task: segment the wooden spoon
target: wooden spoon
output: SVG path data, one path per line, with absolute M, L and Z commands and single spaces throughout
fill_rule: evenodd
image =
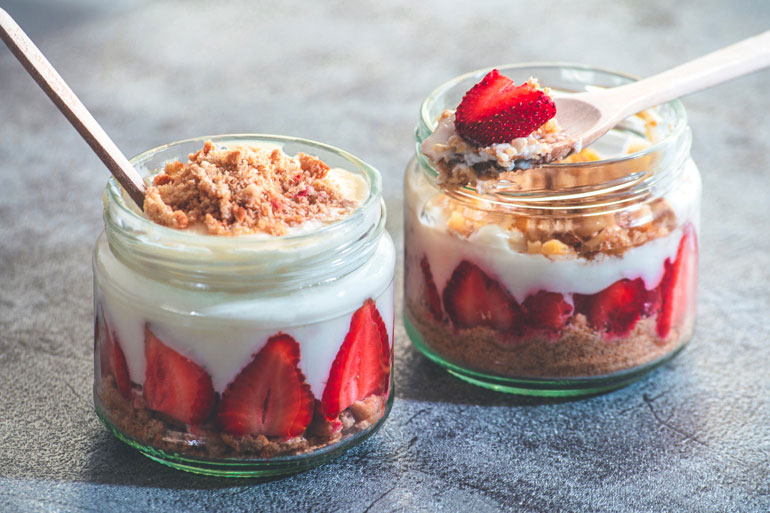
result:
M 23 66 L 90 146 L 138 206 L 142 210 L 146 189 L 145 184 L 141 176 L 134 168 L 45 57 L 7 12 L 0 7 L 0 37 Z
M 556 119 L 569 139 L 555 144 L 548 160 L 528 161 L 531 166 L 562 159 L 582 147 L 587 147 L 627 117 L 646 109 L 674 99 L 712 86 L 751 72 L 770 66 L 770 30 L 648 78 L 625 85 L 596 92 L 587 92 L 554 98 L 557 110 Z M 766 94 L 766 91 L 747 91 L 747 94 Z

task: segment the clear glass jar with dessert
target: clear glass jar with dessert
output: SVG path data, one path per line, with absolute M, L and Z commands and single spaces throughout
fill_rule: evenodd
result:
M 200 156 L 201 151 L 239 150 L 221 158 L 237 160 L 243 147 L 265 148 L 289 170 L 297 169 L 296 180 L 283 185 L 310 212 L 328 190 L 291 189 L 304 174 L 322 171 L 324 183 L 352 201 L 347 212 L 334 222 L 311 221 L 269 226 L 280 234 L 266 233 L 211 235 L 224 226 L 208 215 L 202 223 L 174 211 L 176 228 L 154 223 L 132 203 L 113 179 L 104 191 L 105 228 L 94 250 L 95 348 L 94 402 L 99 417 L 116 436 L 156 461 L 181 469 L 210 475 L 255 476 L 296 472 L 327 461 L 367 438 L 383 423 L 391 407 L 394 308 L 393 283 L 396 251 L 386 230 L 380 175 L 374 168 L 344 151 L 312 141 L 280 136 L 236 135 L 187 140 L 152 149 L 132 159 L 134 166 L 150 178 L 160 171 L 152 183 L 165 184 L 188 157 Z M 265 190 L 259 182 L 240 191 L 258 204 L 264 219 L 270 219 L 286 198 L 272 197 L 263 205 Z M 195 187 L 215 189 L 219 182 L 203 180 Z M 241 220 L 246 214 L 236 206 L 229 216 Z
M 422 104 L 416 135 L 418 153 L 405 170 L 405 324 L 414 346 L 454 375 L 477 385 L 511 393 L 551 396 L 586 395 L 623 386 L 677 354 L 693 335 L 696 301 L 699 215 L 701 187 L 699 171 L 690 156 L 691 135 L 683 106 L 677 100 L 633 116 L 592 145 L 556 163 L 504 172 L 493 181 L 485 181 L 490 159 L 454 155 L 449 161 L 437 162 L 435 155 L 447 152 L 446 140 L 429 139 L 440 119 L 450 116 L 465 93 L 490 70 L 484 69 L 455 78 L 436 89 Z M 634 79 L 623 75 L 576 65 L 534 65 L 500 66 L 499 71 L 519 84 L 534 76 L 555 95 L 621 85 Z M 454 185 L 445 177 L 448 167 L 457 176 L 476 176 L 475 184 Z

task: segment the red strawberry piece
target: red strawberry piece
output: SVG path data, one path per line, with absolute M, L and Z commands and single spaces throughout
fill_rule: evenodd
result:
M 509 142 L 515 138 L 528 136 L 556 115 L 556 108 L 552 99 L 542 91 L 532 87 L 527 83 L 516 86 L 513 81 L 501 74 L 495 69 L 490 72 L 467 92 L 456 109 L 455 127 L 458 134 L 465 139 L 480 146 L 488 146 L 492 144 Z
M 145 334 L 146 377 L 143 390 L 145 399 L 149 408 L 167 415 L 172 418 L 187 424 L 199 424 L 208 417 L 214 406 L 215 394 L 210 376 L 201 366 L 164 344 L 146 325 Z
M 684 227 L 684 233 L 679 245 L 675 262 L 666 259 L 664 276 L 659 286 L 661 298 L 661 305 L 656 324 L 656 331 L 661 338 L 667 337 L 673 324 L 682 322 L 694 305 L 697 280 L 698 255 L 697 238 L 693 226 L 689 224 Z
M 563 327 L 569 320 L 573 311 L 573 306 L 568 303 L 560 293 L 548 292 L 542 290 L 526 298 L 522 305 L 526 318 L 527 325 L 530 329 L 552 331 L 557 331 Z
M 106 327 L 106 336 L 109 341 L 108 344 L 111 348 L 109 352 L 110 366 L 118 388 L 123 397 L 129 398 L 131 390 L 131 385 L 128 372 L 126 360 L 125 356 L 116 333 L 111 331 L 108 325 Z
M 312 419 L 315 399 L 298 366 L 300 354 L 299 344 L 288 334 L 278 333 L 270 338 L 264 347 L 254 355 L 252 360 L 227 387 L 220 400 L 217 411 L 217 423 L 222 430 L 233 435 L 262 435 L 288 438 L 298 436 L 306 430 Z
M 112 339 L 107 337 L 107 327 L 103 312 L 102 306 L 98 303 L 96 307 L 94 328 L 95 346 L 95 350 L 99 356 L 99 367 L 101 378 L 112 374 L 111 356 L 112 350 L 110 346 Z
M 341 412 L 357 401 L 364 399 L 373 394 L 382 394 L 387 392 L 389 386 L 390 366 L 390 348 L 387 330 L 373 300 L 368 298 L 364 303 L 352 316 L 349 330 L 332 365 L 329 377 L 321 399 L 321 404 L 324 415 L 329 420 L 337 418 Z
M 426 298 L 428 302 L 429 308 L 435 320 L 440 322 L 443 318 L 443 314 L 441 306 L 441 299 L 433 278 L 429 263 L 426 256 L 423 256 L 420 265 L 423 274 Z
M 313 419 L 308 429 L 311 434 L 325 438 L 333 438 L 344 429 L 343 423 L 339 418 L 327 419 L 322 409 L 320 401 L 316 400 L 313 415 Z
M 643 317 L 653 317 L 659 313 L 662 305 L 662 293 L 660 284 L 656 288 L 647 291 L 643 312 Z
M 509 334 L 515 334 L 520 331 L 521 317 L 521 309 L 515 300 L 500 283 L 490 277 L 476 265 L 464 260 L 455 269 L 443 293 L 443 300 L 445 309 L 454 326 L 462 328 L 470 328 L 480 326 L 487 326 Z
M 127 399 L 130 397 L 131 389 L 131 385 L 125 356 L 123 352 L 116 333 L 112 331 L 104 318 L 101 306 L 99 306 L 97 312 L 97 323 L 102 324 L 97 329 L 97 337 L 99 337 L 99 351 L 101 374 L 102 378 L 110 375 L 114 377 L 116 384 L 121 395 Z
M 647 297 L 647 291 L 641 278 L 633 280 L 625 279 L 617 281 L 605 289 L 593 295 L 574 294 L 573 298 L 576 310 L 585 314 L 591 327 L 604 332 L 611 337 L 627 335 L 643 314 Z

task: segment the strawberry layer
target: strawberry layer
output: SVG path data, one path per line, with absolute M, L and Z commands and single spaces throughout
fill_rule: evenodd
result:
M 594 294 L 620 280 L 642 278 L 647 290 L 656 288 L 663 276 L 665 259 L 675 259 L 682 233 L 681 229 L 674 230 L 669 235 L 628 250 L 620 256 L 599 256 L 589 260 L 582 258 L 549 258 L 541 254 L 526 254 L 513 250 L 508 241 L 508 235 L 502 227 L 493 224 L 485 226 L 466 239 L 448 233 L 446 213 L 439 207 L 422 209 L 419 213 L 411 209 L 415 206 L 420 207 L 436 193 L 435 188 L 421 182 L 411 190 L 407 185 L 406 239 L 408 259 L 405 265 L 417 270 L 424 255 L 428 259 L 436 287 L 442 291 L 460 261 L 467 260 L 478 265 L 500 282 L 520 304 L 529 296 L 540 290 L 563 293 L 567 297 L 572 294 Z M 694 163 L 688 161 L 682 186 L 664 197 L 675 212 L 680 226 L 688 222 L 699 228 L 698 205 L 693 200 L 700 188 L 700 178 Z
M 222 392 L 240 371 L 267 342 L 268 338 L 281 331 L 292 336 L 300 345 L 299 367 L 316 397 L 321 397 L 333 362 L 350 327 L 352 314 L 368 298 L 373 298 L 385 324 L 392 346 L 394 313 L 393 278 L 395 266 L 395 253 L 392 241 L 387 233 L 382 238 L 373 256 L 362 266 L 349 274 L 331 282 L 272 295 L 197 291 L 175 287 L 150 279 L 131 270 L 113 256 L 103 235 L 96 244 L 96 300 L 101 302 L 108 323 L 116 333 L 125 355 L 131 382 L 144 384 L 146 365 L 144 347 L 144 326 L 148 322 L 154 333 L 173 349 L 196 362 L 210 374 L 215 391 Z

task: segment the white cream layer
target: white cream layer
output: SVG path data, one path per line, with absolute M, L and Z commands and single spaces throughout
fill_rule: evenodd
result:
M 393 340 L 394 309 L 393 280 L 395 265 L 395 250 L 390 236 L 385 232 L 371 258 L 363 265 L 346 276 L 325 284 L 272 295 L 241 294 L 189 290 L 171 286 L 137 273 L 119 262 L 110 251 L 104 233 L 98 241 L 96 249 L 97 301 L 102 300 L 108 324 L 117 334 L 126 357 L 130 377 L 133 382 L 143 384 L 145 376 L 144 327 L 147 322 L 159 338 L 170 347 L 204 367 L 211 376 L 215 390 L 221 392 L 264 345 L 270 336 L 282 331 L 294 337 L 300 345 L 300 367 L 316 398 L 321 397 L 333 362 L 349 328 L 352 314 L 368 298 L 373 298 L 387 328 L 391 345 Z

